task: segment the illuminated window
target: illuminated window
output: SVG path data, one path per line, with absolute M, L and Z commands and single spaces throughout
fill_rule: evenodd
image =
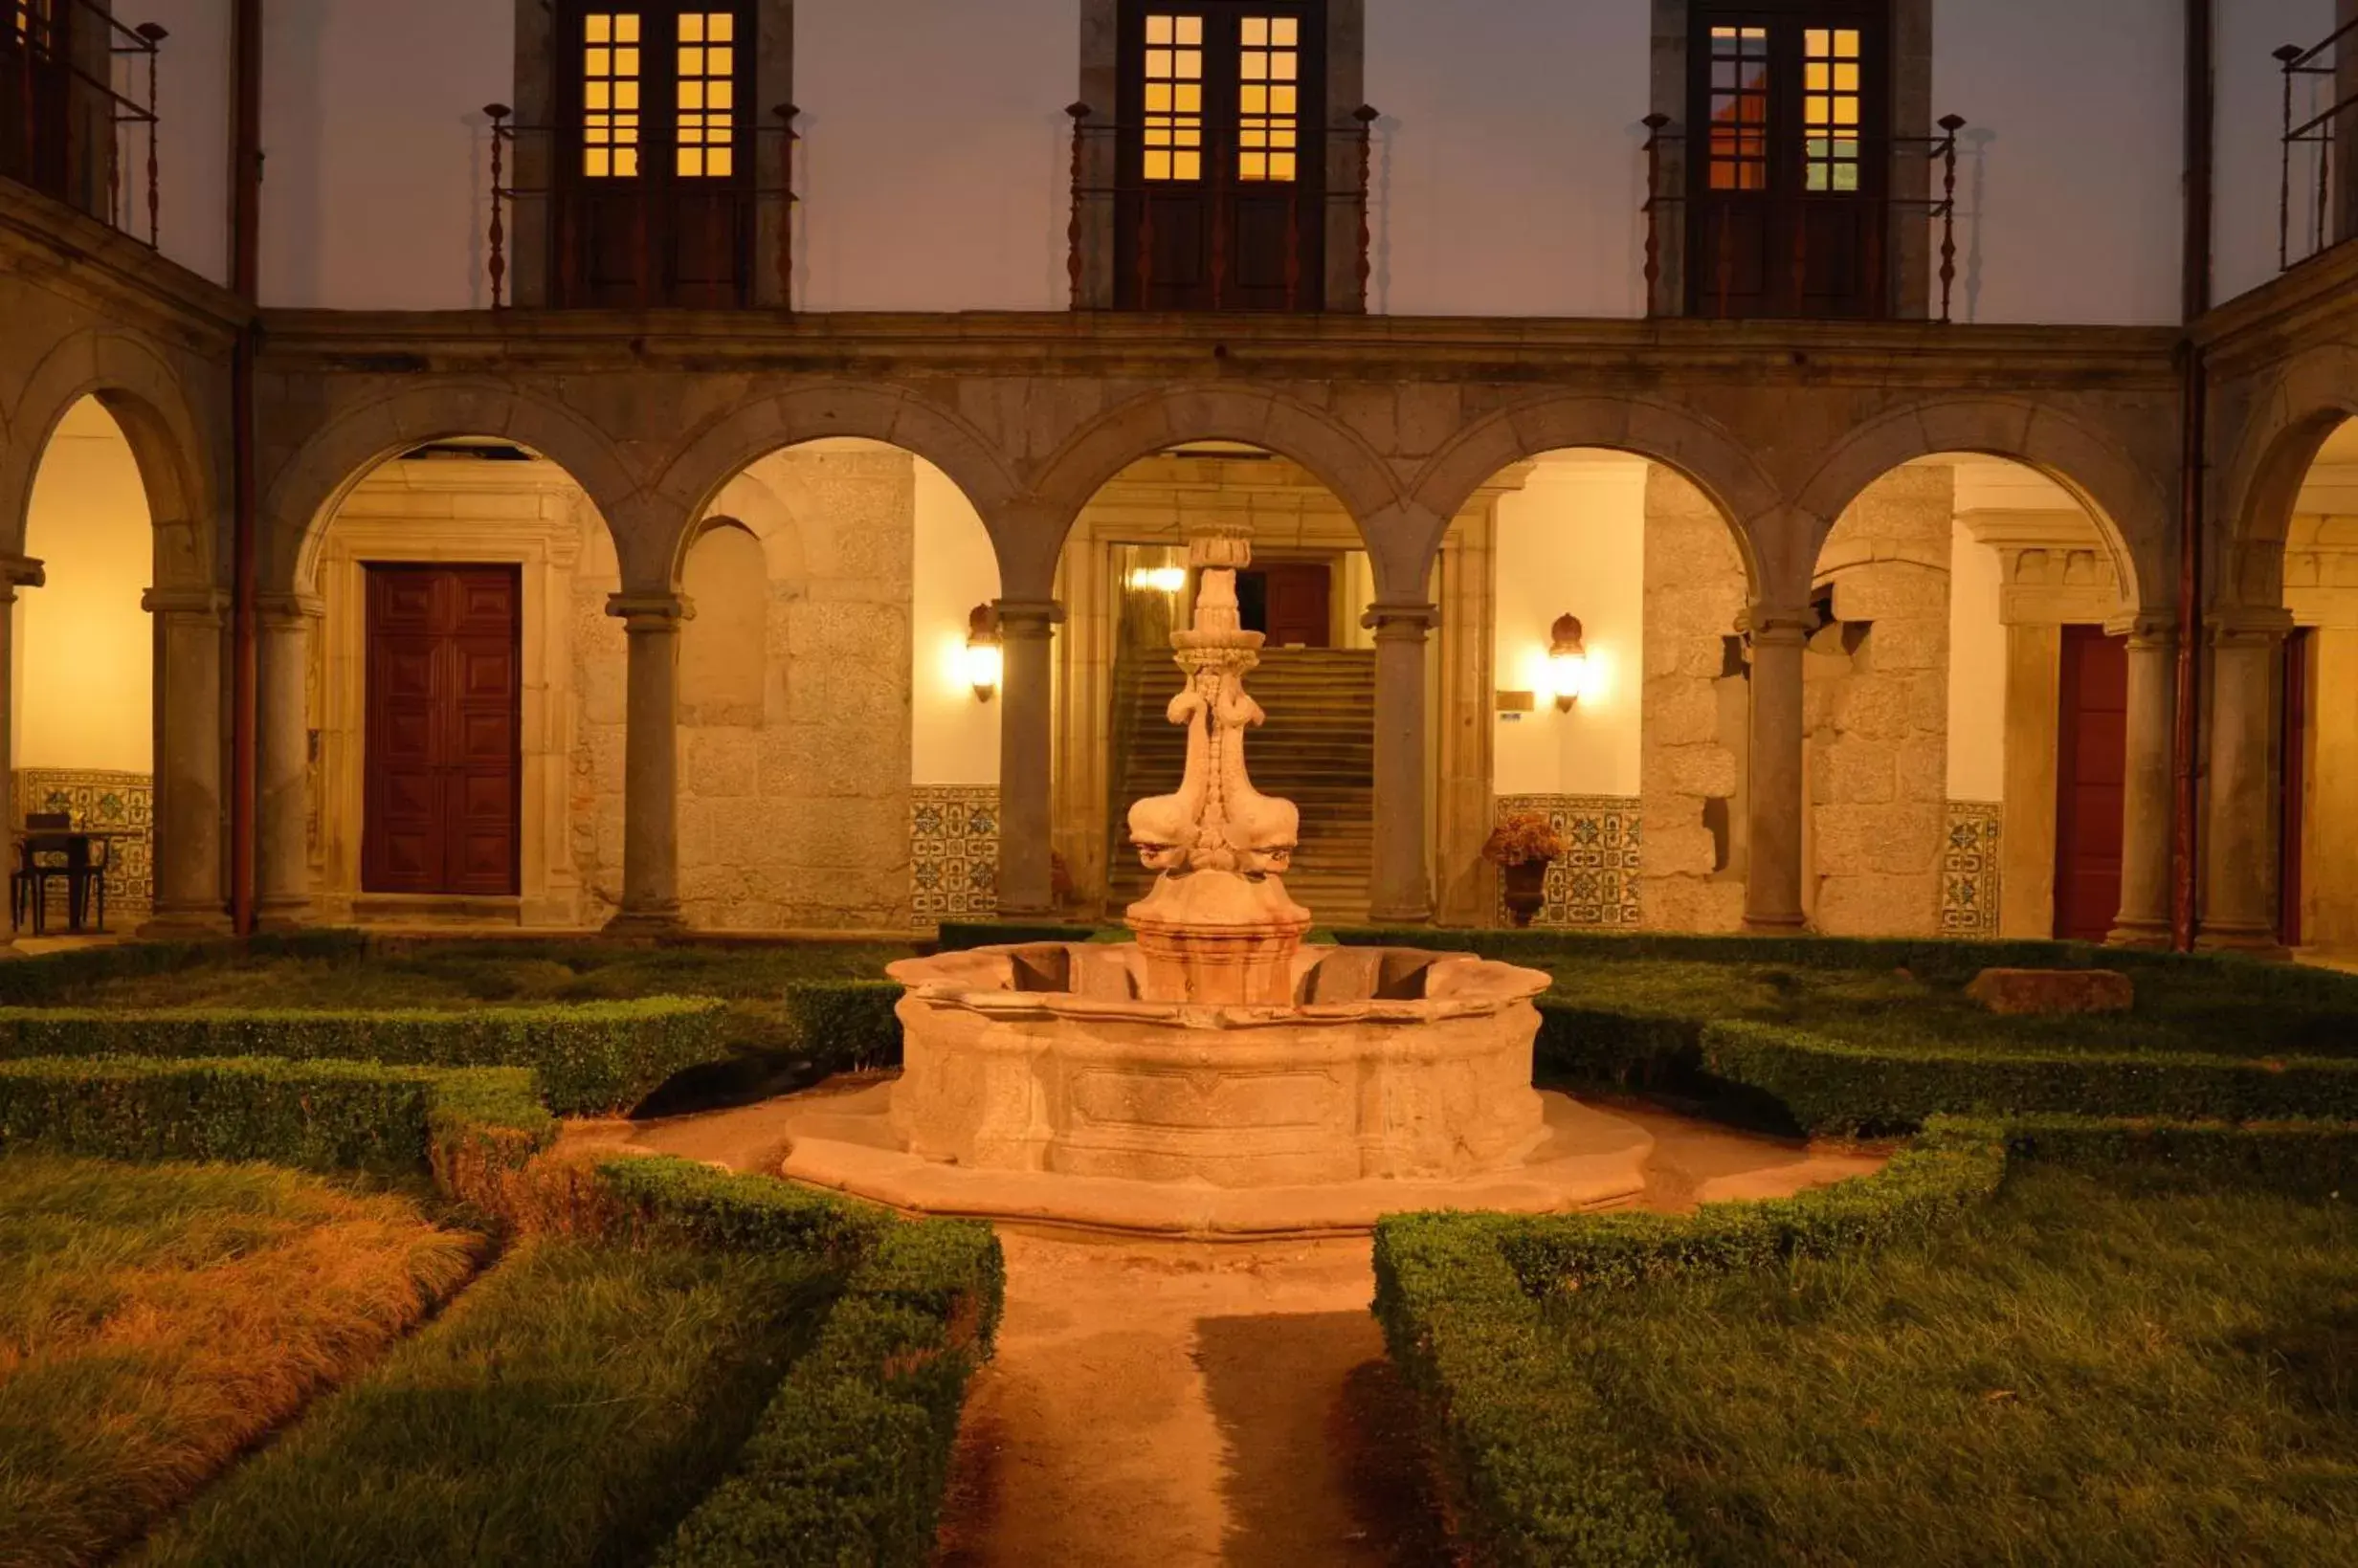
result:
M 1810 28 L 1804 32 L 1804 104 L 1803 122 L 1806 188 L 1811 191 L 1854 193 L 1859 190 L 1861 103 L 1860 31 L 1855 29 Z
M 1709 128 L 1709 187 L 1715 190 L 1763 190 L 1768 188 L 1769 49 L 1768 29 L 1759 27 L 1715 26 L 1711 30 Z
M 1202 178 L 1204 121 L 1204 18 L 1152 13 L 1146 18 L 1145 83 L 1143 135 L 1145 179 L 1151 181 L 1195 182 Z
M 1300 139 L 1300 21 L 1295 18 L 1242 17 L 1239 46 L 1239 180 L 1291 182 L 1297 178 Z
M 729 12 L 685 12 L 678 17 L 678 62 L 677 141 L 677 173 L 688 178 L 726 178 L 734 174 L 735 16 Z
M 590 178 L 634 178 L 639 173 L 641 63 L 641 18 L 632 12 L 593 12 L 585 16 L 584 108 L 583 138 L 584 173 Z

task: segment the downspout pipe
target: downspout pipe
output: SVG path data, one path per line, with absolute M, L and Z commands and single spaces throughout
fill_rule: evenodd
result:
M 2173 737 L 2173 857 L 2172 944 L 2179 951 L 2191 951 L 2196 937 L 2199 856 L 2196 762 L 2198 755 L 2207 469 L 2207 364 L 2191 329 L 2212 306 L 2215 149 L 2214 0 L 2188 0 L 2186 14 L 2185 124 L 2186 144 L 2182 314 L 2186 328 L 2179 348 L 2182 382 L 2178 632 Z
M 260 332 L 258 315 L 258 254 L 261 166 L 260 112 L 262 55 L 261 0 L 236 0 L 234 14 L 234 113 L 232 180 L 233 290 L 249 309 L 233 358 L 233 621 L 230 851 L 231 915 L 235 932 L 251 935 L 256 924 L 256 874 L 257 749 L 257 537 L 256 462 L 256 369 Z

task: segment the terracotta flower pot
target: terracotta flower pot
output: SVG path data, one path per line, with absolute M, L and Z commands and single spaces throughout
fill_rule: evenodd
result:
M 1546 881 L 1549 863 L 1546 861 L 1527 861 L 1502 867 L 1503 900 L 1516 927 L 1527 928 L 1546 903 Z

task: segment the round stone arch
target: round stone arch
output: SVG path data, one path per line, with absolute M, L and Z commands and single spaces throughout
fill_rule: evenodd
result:
M 309 595 L 327 527 L 344 499 L 384 462 L 419 446 L 460 437 L 493 437 L 512 442 L 561 467 L 588 495 L 616 546 L 626 585 L 659 580 L 672 540 L 645 524 L 644 490 L 617 446 L 606 433 L 567 408 L 501 384 L 465 380 L 407 387 L 343 412 L 312 434 L 271 480 L 261 501 L 262 576 L 266 593 Z
M 139 471 L 155 535 L 155 587 L 170 590 L 212 587 L 217 557 L 215 536 L 223 514 L 212 456 L 214 450 L 171 366 L 148 345 L 121 334 L 91 332 L 75 335 L 53 347 L 32 375 L 8 425 L 11 459 L 0 465 L 0 519 L 9 532 L 0 548 L 22 555 L 33 486 L 56 429 L 84 397 L 96 397 L 122 431 Z
M 2358 417 L 2358 346 L 2336 344 L 2308 350 L 2295 358 L 2256 401 L 2258 416 L 2249 422 L 2226 467 L 2218 489 L 2224 557 L 2213 598 L 2223 608 L 2272 609 L 2282 606 L 2283 548 L 2303 485 L 2323 445 L 2343 422 Z
M 1033 485 L 1039 537 L 1022 540 L 1020 560 L 1002 547 L 1002 569 L 1009 584 L 1026 580 L 1019 567 L 1045 582 L 1076 520 L 1101 490 L 1133 463 L 1188 442 L 1224 440 L 1254 445 L 1298 464 L 1327 488 L 1350 515 L 1369 548 L 1381 589 L 1387 568 L 1385 537 L 1369 525 L 1406 501 L 1389 463 L 1358 435 L 1324 413 L 1282 394 L 1260 388 L 1178 386 L 1146 394 L 1107 411 L 1077 431 L 1043 464 Z
M 1841 516 L 1877 479 L 1908 462 L 1946 453 L 1967 453 L 2018 462 L 2042 474 L 2067 491 L 2091 518 L 2116 570 L 2124 616 L 2167 616 L 2175 612 L 2167 587 L 2172 577 L 2163 563 L 2173 533 L 2173 509 L 2168 491 L 2102 436 L 2069 415 L 2033 401 L 1965 397 L 1920 403 L 1893 410 L 1855 430 L 1831 453 L 1803 486 L 1795 504 L 1814 534 L 1808 556 L 1812 564 Z
M 1757 531 L 1771 524 L 1783 510 L 1777 488 L 1750 453 L 1724 429 L 1681 408 L 1649 399 L 1583 395 L 1539 398 L 1496 411 L 1461 431 L 1430 459 L 1413 483 L 1414 515 L 1424 526 L 1408 582 L 1420 584 L 1457 512 L 1483 483 L 1510 466 L 1557 451 L 1585 448 L 1620 452 L 1659 463 L 1696 485 L 1720 512 L 1746 569 L 1748 596 L 1760 598 L 1765 579 Z
M 666 462 L 654 489 L 658 503 L 675 521 L 669 553 L 674 584 L 701 520 L 729 483 L 759 459 L 822 438 L 860 438 L 893 446 L 939 467 L 972 503 L 1003 559 L 1007 552 L 1002 533 L 1019 489 L 1009 464 L 978 430 L 955 414 L 906 389 L 825 384 L 749 401 L 699 433 Z

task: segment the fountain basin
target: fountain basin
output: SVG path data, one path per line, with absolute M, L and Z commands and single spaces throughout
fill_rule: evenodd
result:
M 902 984 L 903 1074 L 892 1092 L 891 1128 L 909 1155 L 972 1169 L 1201 1183 L 1226 1188 L 1293 1187 L 1377 1180 L 1448 1180 L 1517 1168 L 1548 1137 L 1530 1063 L 1546 974 L 1469 956 L 1390 948 L 1300 947 L 1287 961 L 1291 1006 L 1149 1002 L 1151 957 L 1133 944 L 1048 944 L 983 949 L 899 962 L 887 972 Z

